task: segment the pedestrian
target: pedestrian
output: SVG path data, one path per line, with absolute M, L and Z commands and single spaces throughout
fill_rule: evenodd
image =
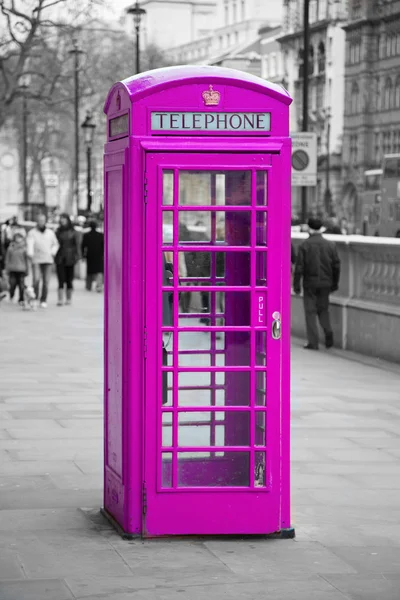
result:
M 41 308 L 47 308 L 48 287 L 54 262 L 54 257 L 58 251 L 59 245 L 55 234 L 53 230 L 47 227 L 46 222 L 46 215 L 40 214 L 37 218 L 37 226 L 29 231 L 27 238 L 27 254 L 32 266 L 32 272 L 33 286 L 36 299 L 34 303 L 35 309 L 40 297 L 40 304 Z
M 81 256 L 79 239 L 70 218 L 68 214 L 64 213 L 60 216 L 60 225 L 56 233 L 59 246 L 55 259 L 58 281 L 58 299 L 57 306 L 62 306 L 64 303 L 64 288 L 66 288 L 66 304 L 70 305 L 72 301 L 73 284 L 75 264 L 79 261 Z
M 96 281 L 96 291 L 101 292 L 103 288 L 104 262 L 104 234 L 97 230 L 97 222 L 93 220 L 90 223 L 90 231 L 84 234 L 81 247 L 82 255 L 86 260 L 87 265 L 86 272 L 86 289 L 91 292 L 92 289 L 93 281 Z
M 330 321 L 329 308 L 329 295 L 338 289 L 340 274 L 340 261 L 335 244 L 322 236 L 323 231 L 322 222 L 319 218 L 309 218 L 308 223 L 310 237 L 302 243 L 299 249 L 296 262 L 293 287 L 296 294 L 300 294 L 302 281 L 303 288 L 305 316 L 307 333 L 307 340 L 306 349 L 318 350 L 319 340 L 317 317 L 325 334 L 325 344 L 327 349 L 333 346 L 333 334 Z
M 24 296 L 25 278 L 28 272 L 28 260 L 26 244 L 26 240 L 20 233 L 16 233 L 13 240 L 8 247 L 5 259 L 5 267 L 8 274 L 9 282 L 9 290 L 10 300 L 13 300 L 16 288 L 18 288 L 19 294 L 19 304 L 24 307 Z
M 26 236 L 26 232 L 24 228 L 18 222 L 18 216 L 13 216 L 15 217 L 10 218 L 7 223 L 5 228 L 4 235 L 5 238 L 4 241 L 5 248 L 6 250 L 13 240 L 16 233 L 19 233 L 24 239 Z

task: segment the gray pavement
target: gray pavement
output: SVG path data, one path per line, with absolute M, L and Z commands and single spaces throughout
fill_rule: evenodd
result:
M 48 310 L 30 314 L 4 302 L 0 306 L 0 600 L 172 600 L 178 597 L 193 600 L 255 600 L 261 598 L 308 600 L 400 600 L 400 369 L 334 352 L 307 353 L 294 341 L 293 352 L 292 503 L 296 540 L 238 539 L 123 541 L 98 514 L 102 496 L 102 297 L 78 289 L 73 307 L 56 308 L 54 289 Z

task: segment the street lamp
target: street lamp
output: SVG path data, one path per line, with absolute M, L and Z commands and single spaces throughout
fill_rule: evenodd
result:
M 28 130 L 27 132 L 28 122 L 27 93 L 29 89 L 30 79 L 29 75 L 21 75 L 19 88 L 20 87 L 22 94 L 22 139 L 23 145 L 22 149 L 23 177 L 23 201 L 24 209 L 25 211 L 29 201 L 28 194 L 28 181 L 27 174 L 28 152 Z
M 69 50 L 69 54 L 74 55 L 74 116 L 75 120 L 74 124 L 75 134 L 75 154 L 74 177 L 74 194 L 76 206 L 76 210 L 78 213 L 79 205 L 79 96 L 80 92 L 79 87 L 79 74 L 80 66 L 79 55 L 84 52 L 78 47 L 78 43 L 75 38 L 73 41 L 73 49 Z
M 127 14 L 133 14 L 134 25 L 136 33 L 136 74 L 140 74 L 140 28 L 142 17 L 146 14 L 146 10 L 140 7 L 138 0 L 136 0 L 136 4 L 131 6 L 126 9 Z
M 84 121 L 81 126 L 84 132 L 84 139 L 86 147 L 87 161 L 87 210 L 90 214 L 92 202 L 91 175 L 91 160 L 94 132 L 96 125 L 93 121 L 92 115 L 88 112 Z

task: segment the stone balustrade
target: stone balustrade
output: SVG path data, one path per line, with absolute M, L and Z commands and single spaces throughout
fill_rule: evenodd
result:
M 378 358 L 400 363 L 400 239 L 357 236 L 325 235 L 336 243 L 341 262 L 341 277 L 339 291 L 331 295 L 331 314 L 335 340 L 335 346 Z M 302 297 L 292 295 L 292 321 L 291 326 L 292 334 L 306 338 Z M 303 240 L 307 238 L 307 234 L 292 232 L 292 241 L 296 250 Z

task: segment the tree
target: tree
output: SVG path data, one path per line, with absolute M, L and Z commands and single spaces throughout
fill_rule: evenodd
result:
M 60 37 L 71 36 L 74 31 L 90 19 L 91 10 L 99 0 L 0 0 L 0 128 L 12 112 L 12 105 L 24 92 L 28 98 L 46 102 L 50 100 L 63 72 L 60 60 Z M 29 78 L 29 89 L 24 91 L 21 85 L 22 78 Z M 49 60 L 59 67 L 49 69 Z

